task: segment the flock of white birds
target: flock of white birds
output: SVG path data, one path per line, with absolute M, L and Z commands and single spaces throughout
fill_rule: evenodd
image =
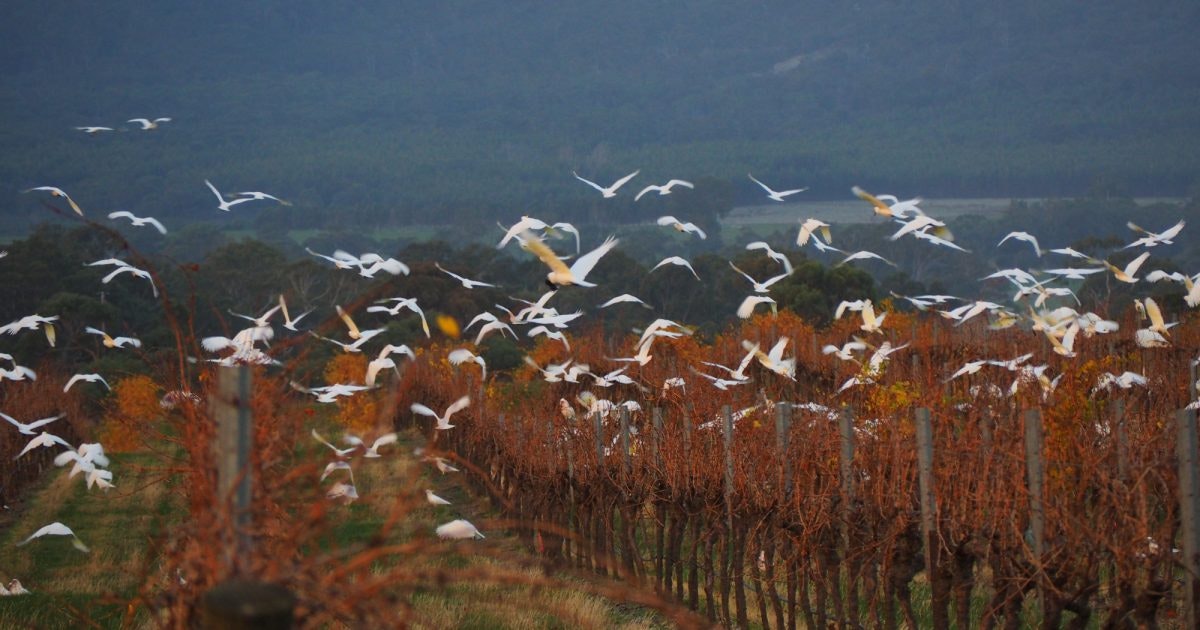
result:
M 1052 257 L 1066 262 L 1042 269 L 1004 269 L 982 279 L 1007 279 L 1015 290 L 1011 305 L 946 295 L 894 296 L 923 311 L 934 311 L 960 325 L 980 315 L 990 319 L 988 328 L 999 329 L 1023 323 L 1042 334 L 1055 353 L 1071 358 L 1080 339 L 1119 332 L 1119 325 L 1092 312 L 1079 312 L 1069 302 L 1079 303 L 1069 283 L 1097 273 L 1110 273 L 1121 283 L 1176 281 L 1185 288 L 1187 307 L 1200 305 L 1200 275 L 1155 273 L 1137 275 L 1154 247 L 1173 242 L 1185 225 L 1183 221 L 1157 232 L 1129 223 L 1137 237 L 1123 249 L 1147 249 L 1123 267 L 1067 248 L 1043 249 L 1034 234 L 1012 231 L 996 247 L 1026 242 L 1040 259 Z M 563 331 L 583 312 L 561 313 L 550 304 L 557 291 L 567 286 L 596 287 L 587 278 L 602 258 L 620 244 L 612 235 L 581 255 L 581 234 L 573 225 L 525 216 L 503 230 L 498 249 L 514 242 L 546 264 L 549 290 L 534 302 L 523 301 L 517 312 L 500 305 L 473 318 L 464 330 L 481 324 L 473 346 L 453 349 L 446 358 L 455 366 L 475 363 L 486 380 L 487 367 L 477 348 L 491 332 L 520 338 L 514 327 L 527 327 L 527 337 L 545 336 L 571 348 Z M 349 353 L 369 352 L 373 358 L 360 382 L 307 386 L 293 382 L 293 387 L 325 404 L 377 387 L 382 373 L 398 370 L 397 359 L 416 357 L 407 345 L 368 348 L 384 328 L 360 329 L 355 314 L 333 305 L 345 328 L 341 339 L 310 334 Z M 541 366 L 525 357 L 548 383 L 590 383 L 597 387 L 632 386 L 644 391 L 648 386 L 625 372 L 632 366 L 651 362 L 655 340 L 691 334 L 685 324 L 657 317 L 645 326 L 631 356 L 610 359 L 613 369 L 597 370 L 572 360 Z M 258 316 L 230 313 L 253 324 L 230 337 L 204 337 L 202 348 L 216 356 L 207 360 L 223 365 L 279 363 L 266 351 L 276 332 L 271 323 L 279 314 L 286 330 L 299 333 L 298 324 L 319 305 L 292 317 L 281 294 L 276 305 Z M 868 204 L 875 215 L 898 224 L 891 240 L 912 239 L 915 247 L 936 246 L 965 252 L 943 222 L 922 212 L 920 198 L 903 200 L 889 195 L 873 195 L 855 186 L 851 191 Z M 62 415 L 24 423 L 0 412 L 21 434 L 33 436 L 19 457 L 36 448 L 61 448 L 56 465 L 73 464 L 70 477 L 83 473 L 88 487 L 113 488 L 112 477 L 102 446 L 94 443 L 73 446 L 44 428 Z M 750 383 L 749 366 L 756 361 L 778 377 L 795 380 L 796 359 L 787 357 L 788 337 L 780 337 L 765 352 L 759 343 L 742 342 L 746 353 L 734 367 L 709 362 L 686 368 L 721 391 Z M 393 432 L 369 441 L 359 436 L 344 435 L 345 448 L 336 447 L 313 429 L 312 437 L 332 451 L 333 459 L 322 473 L 321 482 L 344 469 L 346 476 L 328 488 L 327 498 L 348 503 L 358 498 L 351 462 L 381 457 L 380 449 L 397 442 Z M 838 391 L 872 384 L 890 355 L 906 347 L 856 337 L 841 346 L 825 345 L 824 354 L 862 366 Z M 947 381 L 994 366 L 1016 374 L 1007 394 L 1014 394 L 1022 385 L 1038 383 L 1047 396 L 1057 383 L 1046 365 L 1028 365 L 1032 353 L 1011 359 L 977 359 L 946 375 Z M 750 285 L 736 315 L 748 319 L 759 305 L 774 305 L 770 288 L 794 273 L 788 256 L 760 241 L 746 244 L 746 250 L 761 251 L 780 265 L 780 273 L 760 281 L 729 263 Z M 871 260 L 895 264 L 870 251 L 845 252 L 834 247 L 830 225 L 818 218 L 800 218 L 795 246 L 843 255 L 836 265 Z M 371 278 L 378 274 L 409 275 L 407 264 L 371 251 L 356 256 L 340 250 L 327 255 L 305 250 L 337 268 Z M 1170 345 L 1170 324 L 1152 297 L 1135 301 L 1147 325 L 1134 331 L 1133 340 L 1143 348 Z M 868 299 L 841 302 L 834 316 L 857 313 L 865 336 L 882 334 L 886 317 Z M 395 318 L 405 312 L 419 318 L 426 337 L 432 333 L 417 299 L 401 296 L 380 300 L 365 312 Z M 222 212 L 248 202 L 290 203 L 260 190 L 225 194 L 205 179 Z M 55 345 L 54 315 L 32 314 L 0 327 L 7 334 L 42 329 L 50 345 Z M 113 267 L 99 282 L 107 283 L 124 274 L 148 281 L 155 296 L 159 295 L 152 273 L 111 257 L 87 265 Z M 437 431 L 453 429 L 452 416 L 470 405 L 470 398 L 463 395 L 441 413 L 415 402 L 409 411 L 435 419 Z M 586 393 L 576 398 L 588 413 L 606 414 L 618 408 L 639 409 L 635 400 L 613 403 Z M 439 526 L 435 532 L 442 538 L 463 539 L 484 537 L 471 523 L 460 519 Z M 1146 386 L 1146 376 L 1127 371 L 1121 375 L 1104 374 L 1096 388 Z M 141 346 L 140 340 L 88 327 L 85 332 L 102 337 L 104 347 L 117 351 Z M 68 536 L 82 553 L 89 550 L 67 525 L 52 522 L 21 542 L 21 546 L 44 535 Z M 672 216 L 661 216 L 655 224 L 704 240 L 708 236 L 698 225 Z M 11 367 L 0 369 L 0 381 L 37 379 L 33 370 L 0 353 Z M 610 199 L 641 172 L 636 170 L 606 187 L 573 173 L 575 177 Z M 688 180 L 672 179 L 662 185 L 648 184 L 633 197 L 636 201 L 651 192 L 666 196 L 678 187 L 695 188 Z M 44 192 L 66 201 L 75 213 L 84 217 L 84 209 L 60 187 L 40 186 L 22 192 Z M 167 232 L 160 220 L 118 211 L 107 216 Z M 573 236 L 575 253 L 562 256 L 553 250 L 547 237 L 565 234 Z M 630 305 L 652 309 L 637 296 L 622 294 L 597 306 L 601 309 Z M 668 256 L 650 269 L 685 267 L 698 282 L 700 277 L 683 256 Z M 749 174 L 773 202 L 782 202 L 806 188 L 777 191 Z M 467 290 L 491 285 L 435 264 Z M 101 374 L 75 374 L 63 390 L 81 382 L 109 386 Z M 416 453 L 444 474 L 458 471 L 447 459 Z M 684 375 L 674 375 L 659 385 L 665 390 L 686 385 Z M 131 119 L 148 131 L 171 119 Z M 562 415 L 574 418 L 574 407 L 564 399 L 559 404 Z M 427 489 L 426 499 L 433 505 L 450 504 Z M 89 135 L 113 130 L 107 127 L 78 127 Z

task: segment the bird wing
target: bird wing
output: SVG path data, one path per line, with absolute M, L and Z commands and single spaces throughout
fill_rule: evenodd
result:
M 684 180 L 678 179 L 671 179 L 664 186 L 665 189 L 669 189 L 676 185 L 679 185 L 690 189 L 694 189 L 694 185 L 690 182 Z
M 1137 273 L 1138 270 L 1149 256 L 1150 252 L 1145 252 L 1128 263 L 1124 270 L 1127 275 L 1132 276 Z
M 565 269 L 565 265 L 559 261 L 559 264 L 563 266 L 565 271 L 569 271 L 577 283 L 583 280 L 586 276 L 597 263 L 599 259 L 618 244 L 619 240 L 610 235 L 601 245 L 576 260 L 569 270 Z M 554 264 L 550 266 L 554 269 Z
M 647 186 L 640 191 L 635 197 L 635 201 L 640 200 L 641 197 L 647 193 L 655 190 L 660 191 L 664 188 L 653 184 Z
M 361 338 L 362 334 L 359 329 L 349 315 L 349 314 L 344 311 L 340 305 L 335 305 L 337 313 L 342 320 L 347 326 L 349 330 L 350 337 L 356 339 Z
M 785 271 L 785 273 L 776 276 L 768 279 L 761 284 L 765 287 L 769 287 L 778 282 L 790 276 L 792 272 Z
M 367 368 L 364 379 L 364 382 L 367 386 L 374 387 L 376 377 L 379 371 L 385 367 L 389 367 L 389 363 L 394 367 L 394 361 L 386 358 L 382 359 L 376 359 L 369 362 Z
M 147 217 L 141 220 L 152 226 L 163 235 L 167 234 L 167 230 L 163 224 L 155 218 L 151 217 Z
M 225 199 L 215 187 L 209 180 L 205 179 L 204 181 L 206 185 L 213 193 L 218 199 L 221 203 L 225 203 Z
M 1158 235 L 1158 240 L 1163 241 L 1169 240 L 1178 235 L 1185 225 L 1185 221 L 1181 219 L 1178 223 L 1164 231 Z
M 436 412 L 424 405 L 419 403 L 414 403 L 410 406 L 410 410 L 414 413 L 431 417 L 438 418 Z
M 755 285 L 759 283 L 745 272 L 739 268 L 731 261 L 729 261 L 730 266 L 737 272 L 744 277 L 750 282 Z
M 32 422 L 27 425 L 28 430 L 32 430 L 51 423 L 64 417 L 64 413 L 59 415 L 45 418 Z
M 773 195 L 777 193 L 769 187 L 759 180 L 756 179 L 753 175 L 748 173 L 748 177 L 754 182 L 766 191 L 769 195 Z
M 634 177 L 640 173 L 640 169 L 639 169 L 623 177 L 612 184 L 610 190 L 614 192 Z
M 341 451 L 339 449 L 324 439 L 315 428 L 311 432 L 312 437 L 332 450 L 337 451 Z
M 447 423 L 451 416 L 459 411 L 466 408 L 470 404 L 470 400 L 469 396 L 463 396 L 451 404 L 446 410 L 444 419 Z
M 576 227 L 569 223 L 563 222 L 553 223 L 551 228 L 560 230 L 572 234 L 576 242 L 576 247 L 577 255 L 580 251 L 580 234 Z
M 1144 305 L 1146 313 L 1152 324 L 1151 328 L 1160 332 L 1165 330 L 1165 322 L 1161 310 L 1155 301 L 1151 297 L 1144 298 Z
M 748 319 L 752 314 L 754 309 L 758 304 L 766 302 L 772 303 L 776 302 L 771 298 L 766 296 L 750 295 L 745 298 L 737 310 L 737 316 L 742 319 Z
M 398 437 L 396 433 L 392 432 L 379 437 L 374 442 L 371 447 L 371 450 L 376 450 L 380 447 L 390 444 L 396 443 L 398 441 Z
M 18 421 L 14 418 L 0 411 L 0 417 L 7 421 L 19 429 L 22 429 L 24 425 L 23 425 Z
M 129 211 L 115 211 L 108 214 L 108 218 L 112 219 L 121 218 L 127 218 L 133 220 L 139 219 Z
M 659 217 L 656 221 L 657 225 L 663 226 L 673 225 L 680 222 L 676 218 L 670 215 L 666 215 Z
M 66 535 L 75 536 L 71 529 L 60 522 L 54 522 L 39 529 L 33 534 L 24 540 L 16 544 L 18 547 L 24 545 L 36 538 L 46 535 Z
M 853 186 L 852 191 L 856 196 L 868 202 L 874 206 L 875 212 L 884 216 L 891 216 L 892 212 L 890 207 L 878 198 L 857 186 Z
M 601 192 L 605 192 L 605 188 L 590 180 L 584 178 L 580 176 L 574 170 L 572 172 L 575 178 L 591 186 L 597 190 Z
M 743 358 L 736 370 L 731 371 L 731 376 L 741 379 L 745 379 L 746 378 L 744 373 L 749 364 L 754 358 L 759 350 L 759 343 L 753 343 L 748 349 L 747 353 Z

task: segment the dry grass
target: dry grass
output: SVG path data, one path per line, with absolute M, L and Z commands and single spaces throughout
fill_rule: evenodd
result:
M 432 581 L 405 584 L 394 593 L 411 601 L 409 619 L 418 628 L 653 628 L 651 616 L 640 608 L 628 610 L 586 592 L 571 578 L 554 579 L 552 588 L 538 585 L 547 581 L 536 560 L 516 540 L 499 531 L 487 531 L 488 540 L 456 544 L 438 541 L 431 536 L 436 525 L 458 518 L 486 523 L 488 507 L 467 493 L 458 475 L 441 475 L 409 454 L 420 439 L 416 434 L 407 434 L 400 445 L 386 449 L 384 457 L 375 460 L 355 459 L 354 476 L 362 499 L 351 506 L 334 506 L 329 511 L 330 549 L 353 549 L 365 546 L 388 522 L 398 502 L 410 509 L 385 537 L 390 544 L 429 538 L 429 551 L 410 558 L 386 557 L 374 562 L 368 576 L 378 578 L 398 569 L 409 575 L 480 575 L 438 586 Z M 0 599 L 0 627 L 79 627 L 92 623 L 102 627 L 120 627 L 127 605 L 147 580 L 168 586 L 172 578 L 159 560 L 156 540 L 182 512 L 178 497 L 149 464 L 149 455 L 115 455 L 112 467 L 117 488 L 107 493 L 86 489 L 80 477 L 68 479 L 65 470 L 50 470 L 0 538 L 0 579 L 18 578 L 35 594 L 28 597 Z M 20 548 L 14 544 L 42 526 L 55 521 L 67 523 L 92 550 L 87 555 L 77 551 L 63 537 L 45 537 Z M 169 617 L 151 617 L 143 607 L 133 622 L 137 627 L 160 627 Z M 454 502 L 451 506 L 430 506 L 424 501 L 426 487 Z M 315 450 L 307 454 L 324 463 L 327 453 Z M 321 486 L 326 487 L 343 473 L 336 473 Z
M 163 483 L 151 483 L 157 473 L 143 467 L 145 455 L 113 455 L 111 468 L 117 488 L 107 492 L 87 489 L 81 476 L 69 480 L 66 469 L 48 471 L 36 492 L 0 538 L 0 580 L 16 578 L 35 594 L 27 598 L 6 598 L 0 606 L 0 627 L 20 627 L 32 623 L 41 627 L 77 627 L 82 619 L 109 619 L 122 607 L 115 603 L 132 598 L 148 566 L 151 540 L 162 532 L 170 507 L 170 497 Z M 18 548 L 14 545 L 44 525 L 59 521 L 69 526 L 92 551 L 86 554 L 76 551 L 67 537 L 45 536 Z M 37 603 L 46 615 L 29 618 L 27 607 Z
M 442 586 L 417 587 L 411 598 L 414 628 L 555 628 L 562 627 L 639 629 L 657 627 L 652 616 L 642 609 L 622 610 L 612 602 L 575 589 L 583 584 L 572 578 L 557 579 L 558 587 L 530 586 L 546 579 L 535 558 L 514 539 L 499 531 L 488 531 L 486 541 L 458 543 L 431 542 L 454 550 L 450 553 L 427 553 L 403 560 L 405 571 L 415 574 L 459 573 L 464 575 L 496 577 L 455 581 Z M 487 510 L 461 486 L 462 476 L 438 474 L 430 465 L 420 463 L 407 454 L 421 439 L 413 432 L 402 435 L 399 453 L 374 461 L 358 460 L 355 473 L 361 499 L 354 512 L 344 510 L 341 525 L 367 526 L 384 522 L 399 494 L 414 499 L 418 505 L 389 537 L 391 543 L 429 535 L 437 525 L 461 517 L 476 523 L 485 522 Z M 427 488 L 452 502 L 450 506 L 426 505 L 423 492 Z M 371 572 L 375 576 L 385 575 L 397 561 L 378 562 Z M 470 553 L 473 548 L 480 550 L 478 555 Z

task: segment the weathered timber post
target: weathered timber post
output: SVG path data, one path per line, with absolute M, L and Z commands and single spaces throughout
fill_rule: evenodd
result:
M 726 513 L 726 523 L 732 535 L 732 501 L 734 474 L 732 456 L 733 422 L 731 409 L 730 405 L 723 405 L 722 410 L 724 425 L 724 446 L 723 450 L 724 460 L 724 494 Z
M 230 530 L 223 553 L 226 568 L 232 573 L 236 562 L 250 547 L 250 538 L 246 530 L 251 523 L 252 469 L 250 464 L 253 436 L 252 414 L 250 408 L 252 378 L 250 369 L 245 366 L 217 368 L 217 389 L 210 402 L 217 428 L 214 457 L 217 468 L 217 510 L 230 513 Z M 250 580 L 232 579 L 217 585 L 203 596 L 199 613 L 200 628 L 221 629 L 263 628 L 270 630 L 291 628 L 295 599 L 286 587 Z
M 1044 433 L 1041 413 L 1039 409 L 1028 409 L 1025 414 L 1025 447 L 1030 516 L 1029 530 L 1032 540 L 1035 569 L 1037 573 L 1039 604 L 1044 605 L 1044 599 L 1042 594 L 1043 578 L 1045 515 L 1043 499 L 1044 483 L 1043 449 L 1044 445 Z
M 850 523 L 855 491 L 853 472 L 853 463 L 855 448 L 853 421 L 853 410 L 848 406 L 844 406 L 839 416 L 840 450 L 839 467 L 841 486 L 841 494 L 839 504 L 839 522 L 841 550 L 839 582 L 846 585 L 847 592 L 854 593 L 851 584 L 853 577 L 848 559 L 850 552 Z M 835 583 L 831 585 L 835 606 L 839 615 L 849 608 L 842 605 L 841 586 Z
M 793 468 L 791 459 L 788 455 L 790 447 L 790 415 L 792 404 L 781 402 L 776 404 L 776 426 L 777 448 L 781 464 L 781 489 L 785 503 L 790 502 L 793 490 Z
M 932 618 L 934 628 L 949 628 L 949 620 L 947 604 L 946 581 L 938 575 L 940 550 L 936 529 L 936 519 L 937 509 L 933 470 L 933 435 L 930 411 L 926 408 L 918 408 L 915 412 L 921 518 L 921 531 L 927 577 L 932 591 Z
M 217 390 L 211 402 L 217 429 L 215 458 L 217 469 L 217 512 L 227 511 L 231 516 L 230 524 L 231 532 L 224 553 L 226 566 L 232 569 L 234 563 L 248 547 L 249 539 L 244 530 L 250 523 L 250 512 L 252 473 L 249 463 L 252 438 L 252 420 L 250 407 L 251 387 L 251 370 L 245 366 L 219 367 L 217 373 Z
M 292 627 L 295 599 L 289 590 L 281 586 L 246 580 L 229 580 L 215 587 L 204 595 L 200 611 L 200 627 L 209 630 L 286 630 Z
M 627 480 L 631 473 L 630 433 L 630 411 L 627 407 L 622 406 L 619 417 L 620 425 L 620 440 L 622 455 L 622 471 L 625 479 Z
M 1176 446 L 1184 558 L 1183 564 L 1186 571 L 1185 586 L 1186 603 L 1184 627 L 1195 628 L 1200 621 L 1200 462 L 1198 462 L 1200 443 L 1197 436 L 1196 411 L 1184 409 L 1176 412 L 1177 441 Z
M 602 469 L 604 462 L 604 454 L 602 430 L 602 421 L 601 414 L 597 412 L 593 412 L 591 416 L 593 420 L 594 438 L 594 443 L 596 454 L 596 463 L 598 469 Z
M 1120 481 L 1127 483 L 1130 481 L 1129 470 L 1129 439 L 1125 419 L 1126 405 L 1123 399 L 1115 400 L 1112 422 L 1112 429 L 1116 436 L 1118 477 Z

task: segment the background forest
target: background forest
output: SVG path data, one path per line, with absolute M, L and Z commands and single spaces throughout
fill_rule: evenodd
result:
M 763 202 L 745 173 L 809 188 L 805 199 L 844 199 L 851 184 L 905 195 L 1021 198 L 1079 196 L 1091 191 L 1132 196 L 1187 196 L 1199 181 L 1200 65 L 1193 35 L 1200 5 L 1182 0 L 1086 3 L 1059 0 L 994 3 L 953 0 L 831 2 L 570 3 L 218 1 L 195 6 L 122 0 L 100 3 L 19 0 L 6 4 L 0 59 L 0 189 L 14 191 L 51 182 L 70 191 L 84 206 L 278 233 L 286 230 L 351 228 L 359 232 L 419 225 L 487 225 L 516 212 L 586 223 L 631 222 L 654 216 L 662 207 L 636 205 L 626 196 L 604 201 L 569 175 L 573 171 L 602 182 L 641 168 L 641 183 L 679 177 L 705 183 L 705 202 L 724 207 Z M 270 190 L 296 206 L 226 214 L 214 212 L 203 179 L 227 190 Z M 16 238 L 42 219 L 29 199 L 14 195 L 0 203 L 0 236 Z M 173 118 L 154 133 L 83 134 L 71 127 L 89 125 L 137 128 L 122 121 L 141 116 Z

